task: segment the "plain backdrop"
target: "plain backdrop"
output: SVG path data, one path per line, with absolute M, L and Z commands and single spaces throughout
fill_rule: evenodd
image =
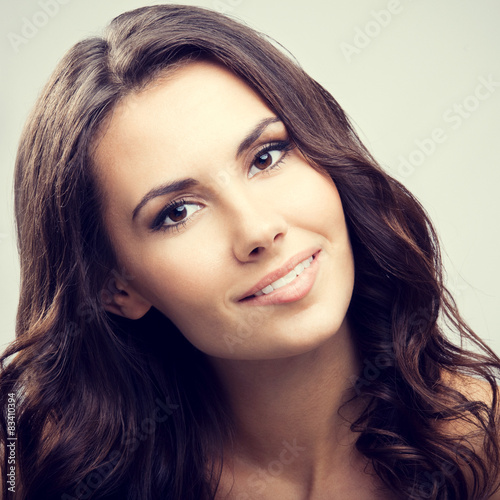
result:
M 474 329 L 500 353 L 500 332 L 497 319 L 500 273 L 496 260 L 500 243 L 500 181 L 500 0 L 339 0 L 199 0 L 180 2 L 224 12 L 271 36 L 290 51 L 305 69 L 334 95 L 348 113 L 365 143 L 388 172 L 403 182 L 420 200 L 436 225 L 442 243 L 449 285 L 464 316 Z M 12 176 L 17 144 L 23 124 L 42 86 L 63 54 L 80 39 L 98 34 L 113 17 L 124 11 L 158 2 L 135 0 L 1 0 L 0 31 L 1 49 L 0 136 L 0 264 L 1 268 L 0 301 L 0 350 L 13 338 L 19 281 L 19 273 L 12 208 L 13 199 Z

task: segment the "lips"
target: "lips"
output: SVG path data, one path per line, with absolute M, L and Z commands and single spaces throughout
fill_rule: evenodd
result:
M 309 250 L 296 255 L 278 269 L 268 274 L 242 296 L 239 300 L 241 301 L 269 294 L 274 291 L 287 285 L 294 282 L 297 277 L 301 275 L 303 271 L 309 267 L 318 253 L 318 250 L 313 251 Z
M 257 291 L 254 296 L 266 295 L 277 289 L 278 289 L 290 283 L 296 279 L 304 270 L 308 268 L 313 260 L 313 255 L 300 263 L 293 269 L 289 273 L 268 285 L 261 290 Z

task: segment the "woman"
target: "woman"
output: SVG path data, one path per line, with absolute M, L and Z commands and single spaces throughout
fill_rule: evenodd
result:
M 16 341 L 3 356 L 2 395 L 4 405 L 16 401 L 15 498 L 111 498 L 124 499 L 279 498 L 432 499 L 492 498 L 498 483 L 497 378 L 500 361 L 463 322 L 442 282 L 439 251 L 434 230 L 421 206 L 402 186 L 383 172 L 361 143 L 334 98 L 260 35 L 214 12 L 183 6 L 154 6 L 126 13 L 113 20 L 104 38 L 91 38 L 76 45 L 60 63 L 32 113 L 21 140 L 16 171 L 16 209 L 22 277 Z M 470 352 L 448 340 L 437 317 L 473 346 Z

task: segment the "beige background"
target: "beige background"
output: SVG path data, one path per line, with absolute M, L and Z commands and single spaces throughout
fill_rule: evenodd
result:
M 180 2 L 223 11 L 272 36 L 291 52 L 311 75 L 331 91 L 352 118 L 364 141 L 384 167 L 408 186 L 426 207 L 435 223 L 441 238 L 448 272 L 448 282 L 465 317 L 476 331 L 500 354 L 500 330 L 497 319 L 500 273 L 497 261 L 500 242 L 500 196 L 500 59 L 499 0 L 283 0 L 200 0 Z M 16 146 L 22 126 L 37 94 L 58 60 L 71 45 L 82 38 L 99 33 L 111 18 L 126 10 L 159 2 L 131 0 L 25 0 L 21 2 L 2 2 L 0 20 L 1 79 L 0 108 L 0 318 L 0 349 L 13 338 L 18 288 L 18 269 L 12 211 L 12 177 Z

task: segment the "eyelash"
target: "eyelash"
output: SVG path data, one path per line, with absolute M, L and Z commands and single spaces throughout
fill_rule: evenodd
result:
M 253 160 L 250 166 L 250 169 L 260 157 L 267 153 L 271 151 L 281 151 L 282 153 L 281 157 L 272 165 L 260 171 L 265 172 L 270 172 L 270 171 L 278 168 L 283 162 L 286 158 L 288 154 L 293 148 L 292 143 L 288 140 L 283 140 L 270 143 L 266 145 L 262 148 L 254 155 Z
M 175 230 L 179 231 L 185 227 L 190 218 L 190 216 L 177 223 L 166 225 L 164 222 L 168 214 L 172 211 L 184 205 L 197 204 L 194 202 L 190 202 L 189 200 L 181 199 L 180 200 L 172 201 L 163 208 L 152 223 L 151 228 L 152 232 L 163 231 L 170 231 Z M 279 167 L 293 148 L 292 143 L 288 140 L 269 143 L 259 150 L 254 156 L 248 171 L 261 156 L 271 151 L 281 151 L 282 153 L 281 157 L 272 165 L 261 170 L 263 172 L 269 172 Z
M 184 199 L 180 199 L 182 200 L 177 200 L 170 203 L 165 206 L 154 220 L 151 226 L 151 230 L 155 232 L 158 231 L 170 231 L 175 229 L 179 231 L 185 226 L 189 218 L 187 218 L 179 222 L 174 224 L 166 225 L 164 222 L 168 214 L 172 211 L 184 205 L 191 204 L 197 204 L 193 202 L 192 203 Z

